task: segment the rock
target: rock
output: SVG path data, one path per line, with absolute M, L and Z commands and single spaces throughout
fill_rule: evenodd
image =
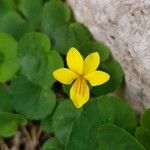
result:
M 140 112 L 146 108 L 150 108 L 150 1 L 148 0 L 104 0 L 67 0 L 73 10 L 76 18 L 79 22 L 83 23 L 91 32 L 96 40 L 103 41 L 109 46 L 113 56 L 120 62 L 124 70 L 125 74 L 125 79 L 126 87 L 124 93 L 124 95 L 129 102 L 136 110 Z

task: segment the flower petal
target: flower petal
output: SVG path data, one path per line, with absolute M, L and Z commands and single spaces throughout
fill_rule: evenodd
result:
M 83 106 L 89 99 L 89 94 L 90 96 L 89 92 L 89 88 L 87 83 L 85 79 L 81 78 L 78 78 L 74 83 L 71 88 L 70 93 L 70 97 L 76 107 L 79 108 Z
M 83 74 L 87 74 L 88 73 L 96 70 L 99 65 L 100 61 L 100 57 L 98 53 L 99 52 L 95 52 L 90 54 L 85 58 L 84 62 L 83 73 Z
M 55 71 L 53 73 L 54 78 L 58 81 L 64 84 L 71 84 L 73 80 L 77 78 L 79 76 L 73 72 L 69 69 L 65 68 L 61 68 L 59 69 L 58 69 Z
M 67 59 L 66 57 L 67 61 L 67 64 L 70 69 L 74 72 L 81 75 L 82 74 L 83 66 L 83 59 L 81 55 L 78 51 L 78 50 L 72 47 L 73 48 L 70 48 L 67 54 Z
M 95 86 L 100 85 L 106 82 L 110 79 L 110 75 L 108 73 L 101 71 L 94 71 L 92 72 L 91 72 L 85 75 L 84 78 L 88 80 L 92 86 Z

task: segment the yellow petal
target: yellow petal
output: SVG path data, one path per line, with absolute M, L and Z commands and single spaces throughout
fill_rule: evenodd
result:
M 85 79 L 81 78 L 78 78 L 74 83 L 71 88 L 70 93 L 70 97 L 76 107 L 79 108 L 83 106 L 89 99 L 89 94 L 90 96 L 89 92 L 89 88 L 87 83 Z
M 99 52 L 95 52 L 90 54 L 85 58 L 83 68 L 83 74 L 87 74 L 88 73 L 96 70 L 99 65 L 100 61 L 100 57 L 98 53 Z
M 79 76 L 73 72 L 69 69 L 65 68 L 61 68 L 59 69 L 58 69 L 55 71 L 53 73 L 54 78 L 58 81 L 64 84 L 71 84 L 73 80 L 77 78 Z
M 70 48 L 67 54 L 67 59 L 66 57 L 67 61 L 67 64 L 70 69 L 74 72 L 81 75 L 82 74 L 83 66 L 83 59 L 81 55 L 78 51 L 78 50 L 72 47 L 73 48 Z
M 101 71 L 94 71 L 92 72 L 91 72 L 85 75 L 84 78 L 88 80 L 92 86 L 95 86 L 100 85 L 108 81 L 110 78 L 109 74 L 105 72 Z

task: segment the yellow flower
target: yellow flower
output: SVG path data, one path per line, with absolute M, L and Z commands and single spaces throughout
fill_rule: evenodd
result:
M 109 74 L 102 71 L 96 71 L 96 70 L 98 67 L 100 62 L 100 58 L 98 52 L 96 52 L 89 54 L 84 61 L 81 55 L 78 51 L 78 50 L 72 47 L 72 48 L 69 49 L 66 59 L 68 68 L 60 68 L 53 72 L 53 75 L 55 79 L 64 84 L 70 85 L 68 84 L 70 84 L 75 80 L 70 90 L 70 98 L 73 102 L 76 107 L 79 108 L 83 106 L 89 99 L 90 95 L 89 87 L 87 81 L 93 86 L 101 85 L 102 84 L 108 81 L 110 78 Z

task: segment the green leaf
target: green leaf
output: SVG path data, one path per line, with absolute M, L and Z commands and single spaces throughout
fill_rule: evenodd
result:
M 81 44 L 90 40 L 91 39 L 91 35 L 85 26 L 79 23 L 71 23 L 69 26 L 70 14 L 70 10 L 68 6 L 64 3 L 60 1 L 51 1 L 44 6 L 44 11 L 43 15 L 42 28 L 45 33 L 51 38 L 52 42 L 52 48 L 56 50 L 62 54 L 66 54 L 67 51 L 72 47 L 80 48 Z
M 110 124 L 103 124 L 105 125 L 100 125 L 98 129 L 97 133 L 93 140 L 94 140 L 95 144 L 92 148 L 89 142 L 91 140 L 89 139 L 84 145 L 78 142 L 78 143 L 74 140 L 76 139 L 71 139 L 71 141 L 69 141 L 69 143 L 66 148 L 66 150 L 77 150 L 75 149 L 81 150 L 85 149 L 87 150 L 91 150 L 91 148 L 95 150 L 128 150 L 126 149 L 133 150 L 145 150 L 143 146 L 133 137 L 124 130 L 114 125 Z M 81 138 L 80 141 L 82 141 Z M 89 138 L 91 138 L 90 136 Z
M 50 139 L 46 141 L 42 147 L 42 150 L 62 150 L 62 147 L 58 140 L 55 138 L 50 138 Z
M 100 125 L 103 125 L 107 123 L 110 123 L 122 128 L 128 132 L 132 134 L 134 133 L 136 126 L 136 121 L 134 111 L 125 103 L 121 99 L 117 97 L 112 97 L 104 96 L 97 99 L 90 100 L 88 104 L 86 105 L 85 106 L 81 114 L 79 119 L 74 123 L 70 136 L 67 148 L 69 148 L 66 150 L 76 150 L 76 149 L 80 150 L 87 149 L 85 150 L 90 150 L 94 149 L 97 144 L 97 140 L 96 138 Z
M 141 143 L 142 143 L 146 150 L 149 150 L 150 146 L 150 109 L 148 109 L 144 111 L 140 119 L 141 127 L 139 127 L 136 129 L 135 136 L 139 141 Z
M 113 92 L 119 88 L 123 80 L 124 74 L 122 69 L 119 63 L 115 60 L 109 60 L 107 61 L 101 65 L 101 69 L 99 70 L 102 70 L 106 72 L 110 75 L 110 80 L 104 84 L 99 86 L 97 86 L 92 88 L 92 91 L 91 91 L 94 96 L 98 96 L 107 94 L 111 92 Z
M 68 28 L 68 24 L 71 16 L 70 7 L 69 9 L 68 5 L 61 1 L 57 0 L 58 1 L 51 1 L 46 4 L 45 4 L 43 13 L 42 28 L 43 32 L 47 34 L 50 38 L 52 42 L 52 48 L 63 54 L 65 54 L 65 53 L 67 49 L 67 42 Z
M 58 1 L 51 1 L 45 4 L 43 12 L 42 21 L 42 28 L 43 32 L 50 36 L 51 37 L 54 32 L 61 27 L 65 25 L 69 22 L 71 15 L 70 9 L 69 9 L 68 5 L 61 1 L 57 0 Z
M 0 33 L 0 82 L 3 82 L 11 80 L 14 76 L 17 71 L 18 71 L 19 67 L 20 67 L 19 62 L 17 55 L 18 55 L 17 52 L 18 45 L 14 38 L 8 34 L 4 33 Z
M 95 136 L 93 140 L 94 140 L 96 144 L 92 148 L 92 149 L 97 150 L 128 150 L 126 149 L 133 150 L 145 150 L 143 146 L 133 137 L 124 130 L 114 125 L 110 124 L 103 124 L 105 125 L 100 125 L 98 130 L 97 133 L 96 138 Z M 70 140 L 68 146 L 67 144 L 66 150 L 77 150 L 75 149 L 81 150 L 85 149 L 87 150 L 91 150 L 91 148 L 88 141 L 87 140 L 88 144 L 86 142 L 85 145 L 83 145 L 80 143 L 79 142 L 77 146 L 74 138 L 70 143 Z
M 64 101 L 59 104 L 55 111 L 53 118 L 53 126 L 54 132 L 56 136 L 60 141 L 63 144 L 65 144 L 69 136 L 72 126 L 74 122 L 79 116 L 81 112 L 81 109 L 79 109 L 79 110 L 75 108 L 71 101 L 71 100 L 68 99 Z
M 56 102 L 56 97 L 54 93 L 50 90 L 46 89 L 43 89 L 27 79 L 26 77 L 22 75 L 18 75 L 12 82 L 11 88 L 13 97 L 12 104 L 15 110 L 20 113 L 24 115 L 29 119 L 39 120 L 44 118 L 48 115 L 51 114 L 55 106 Z
M 0 136 L 3 137 L 9 137 L 15 134 L 17 130 L 20 126 L 22 127 L 26 125 L 27 123 L 27 121 L 23 116 L 19 115 L 6 112 L 0 112 Z
M 99 53 L 100 57 L 100 61 L 103 62 L 101 61 L 106 61 L 109 57 L 110 53 L 109 48 L 103 43 L 99 43 L 95 41 L 87 41 L 85 40 L 82 44 L 81 42 L 80 49 L 79 47 L 81 53 L 83 56 L 87 56 L 89 54 L 96 51 Z
M 77 42 L 79 44 L 78 42 L 85 41 L 89 41 L 91 38 L 91 34 L 88 30 L 83 24 L 76 22 L 75 23 L 71 23 L 69 26 L 70 30 L 70 35 L 73 34 L 74 35 L 74 39 L 71 39 L 75 41 L 73 42 Z
M 138 140 L 145 148 L 147 150 L 149 150 L 150 146 L 150 130 L 146 129 L 142 127 L 139 127 L 136 129 L 135 136 Z
M 0 84 L 0 111 L 10 111 L 8 112 L 12 111 L 11 100 L 10 94 L 8 89 L 6 88 L 7 87 L 2 84 Z
M 81 44 L 90 40 L 91 39 L 91 35 L 87 29 L 83 24 L 77 23 L 71 23 L 68 28 L 68 30 L 66 36 L 66 45 L 64 50 L 64 54 L 66 54 L 67 51 L 72 47 L 74 47 L 80 50 Z M 63 49 L 59 49 L 61 50 Z M 63 51 L 59 51 L 61 52 Z
M 81 44 L 86 41 L 86 42 L 90 40 L 91 36 L 91 35 L 85 26 L 79 23 L 71 23 L 69 26 L 67 25 L 62 26 L 55 31 L 51 36 L 52 40 L 52 45 L 53 49 L 55 49 L 59 52 L 63 54 L 66 54 L 68 50 L 72 47 L 75 47 L 80 50 Z
M 39 28 L 41 22 L 42 16 L 42 9 L 43 1 L 41 0 L 20 0 L 20 2 L 18 6 L 19 11 L 23 14 L 26 19 L 28 23 L 36 27 L 37 29 L 37 27 Z
M 41 121 L 41 127 L 45 132 L 49 133 L 53 133 L 54 131 L 52 123 L 53 119 L 52 121 L 52 116 L 54 114 L 52 114 L 50 115 L 49 115 L 45 118 L 42 120 Z
M 17 12 L 13 11 L 10 11 L 4 15 L 3 16 L 2 18 L 1 16 L 0 27 L 0 31 L 2 32 L 6 32 L 12 35 L 17 39 L 18 39 L 27 31 L 29 31 L 29 28 L 26 23 L 24 19 L 22 18 L 21 17 Z
M 50 62 L 51 60 L 50 61 L 51 56 L 49 55 L 50 53 L 50 43 L 49 38 L 45 35 L 41 33 L 33 32 L 32 32 L 24 35 L 21 39 L 19 43 L 19 53 L 21 65 L 22 68 L 21 69 L 23 74 L 26 75 L 27 78 L 33 82 L 45 88 L 46 87 L 48 87 L 51 81 L 52 77 L 50 78 L 51 69 L 52 71 L 51 67 L 54 68 L 53 65 L 56 62 Z M 57 57 L 56 55 L 55 58 Z
M 58 51 L 59 53 L 64 54 L 65 54 L 68 49 L 67 48 L 67 41 L 68 27 L 69 26 L 66 25 L 62 26 L 55 30 L 56 31 L 52 34 L 51 35 L 50 37 L 52 41 L 52 48 Z
M 53 76 L 53 73 L 56 69 L 61 68 L 64 66 L 64 63 L 62 58 L 60 54 L 56 51 L 52 50 L 51 52 L 50 50 L 49 59 L 49 81 L 50 79 L 49 84 L 52 85 L 55 81 L 55 80 Z
M 148 110 L 145 110 L 141 117 L 140 121 L 143 128 L 149 129 L 150 131 L 150 109 L 146 109 Z
M 59 98 L 58 97 L 57 102 L 55 108 L 52 114 L 48 115 L 47 117 L 42 120 L 41 121 L 41 126 L 44 131 L 48 133 L 54 133 L 53 123 L 53 119 L 54 113 L 56 109 L 59 104 L 60 103 L 62 103 L 60 102 L 66 100 L 62 98 L 63 99 Z
M 143 146 L 133 137 L 125 131 L 122 129 L 116 126 L 109 124 L 104 125 L 100 126 L 99 130 L 98 131 L 98 137 L 97 135 L 98 145 L 100 147 L 96 149 L 100 150 L 128 150 L 126 149 L 133 150 L 144 150 Z M 105 149 L 104 147 L 101 147 L 101 145 L 105 145 Z
M 12 1 L 8 0 L 0 0 L 0 20 L 2 16 L 9 11 L 16 9 L 15 8 L 15 6 L 14 1 L 10 0 Z

